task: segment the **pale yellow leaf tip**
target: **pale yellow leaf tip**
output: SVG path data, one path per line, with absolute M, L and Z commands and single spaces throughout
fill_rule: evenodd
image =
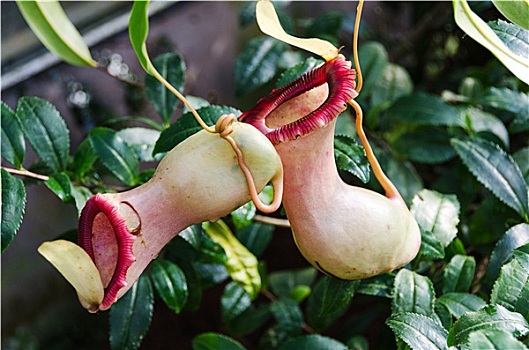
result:
M 69 241 L 63 240 L 55 240 L 57 241 L 45 242 L 39 246 L 38 252 L 51 263 L 76 290 L 81 305 L 90 312 L 96 312 L 104 297 L 104 290 L 99 271 L 90 257 L 81 247 Z
M 327 61 L 331 60 L 337 57 L 339 53 L 339 49 L 327 41 L 315 38 L 300 38 L 287 34 L 282 27 L 274 7 L 272 3 L 268 0 L 258 0 L 256 7 L 256 16 L 258 25 L 262 32 L 281 41 L 313 53 L 319 55 Z

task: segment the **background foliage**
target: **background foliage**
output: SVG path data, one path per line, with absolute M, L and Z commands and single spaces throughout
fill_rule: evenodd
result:
M 270 262 L 262 257 L 280 229 L 261 221 L 251 202 L 218 222 L 193 226 L 180 233 L 150 266 L 136 284 L 109 312 L 111 349 L 137 349 L 149 329 L 155 305 L 163 303 L 175 313 L 200 310 L 203 296 L 212 288 L 221 288 L 219 329 L 196 335 L 191 345 L 194 349 L 337 349 L 398 348 L 427 349 L 464 348 L 525 349 L 529 344 L 529 213 L 528 194 L 529 172 L 529 113 L 528 86 L 514 76 L 502 55 L 521 57 L 528 63 L 529 31 L 519 26 L 528 10 L 516 11 L 499 1 L 498 11 L 489 3 L 473 3 L 475 14 L 493 20 L 486 25 L 497 37 L 474 38 L 457 12 L 465 3 L 455 2 L 452 9 L 449 3 L 423 3 L 411 7 L 417 30 L 413 38 L 398 38 L 363 22 L 359 55 L 366 83 L 358 99 L 365 113 L 368 134 L 383 167 L 404 196 L 421 228 L 423 243 L 416 259 L 400 270 L 361 281 L 342 281 L 323 275 L 308 265 L 303 269 L 267 271 Z M 178 101 L 150 76 L 145 77 L 142 93 L 153 105 L 158 118 L 124 117 L 93 127 L 76 149 L 70 149 L 69 131 L 60 113 L 51 103 L 37 97 L 23 97 L 11 108 L 2 102 L 2 159 L 23 176 L 2 168 L 2 252 L 14 238 L 24 215 L 26 186 L 42 183 L 64 202 L 73 204 L 80 210 L 91 194 L 125 189 L 144 183 L 153 173 L 154 165 L 169 149 L 200 129 L 188 111 L 175 119 Z M 214 105 L 199 97 L 190 97 L 207 124 L 212 125 L 220 114 L 239 111 L 255 102 L 261 92 L 285 84 L 321 62 L 266 36 L 255 36 L 244 45 L 234 66 L 234 81 L 242 106 Z M 279 6 L 280 17 L 286 29 L 300 36 L 317 36 L 346 47 L 341 51 L 350 58 L 351 16 L 331 11 L 312 18 L 294 16 L 295 11 Z M 378 190 L 360 145 L 356 141 L 350 111 L 339 116 L 335 149 L 337 164 L 346 182 Z M 175 87 L 185 93 L 185 74 L 188 63 L 177 51 L 156 57 L 151 64 Z M 471 37 L 488 48 L 482 40 L 500 40 L 509 50 L 491 51 L 499 60 L 470 41 L 456 26 L 456 22 Z M 255 26 L 253 2 L 240 6 L 240 27 Z M 34 164 L 25 163 L 27 143 L 40 159 Z

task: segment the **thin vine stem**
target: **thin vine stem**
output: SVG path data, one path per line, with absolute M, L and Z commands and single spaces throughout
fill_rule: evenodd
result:
M 7 172 L 12 174 L 31 178 L 43 181 L 47 181 L 49 178 L 48 176 L 35 173 L 27 170 L 10 168 L 5 167 L 1 167 L 1 169 L 5 170 Z
M 355 66 L 357 73 L 357 83 L 355 89 L 358 94 L 361 90 L 363 85 L 363 78 L 361 70 L 360 65 L 358 54 L 358 39 L 360 22 L 362 13 L 363 5 L 364 0 L 360 0 L 357 7 L 357 11 L 355 21 L 353 36 L 353 58 Z

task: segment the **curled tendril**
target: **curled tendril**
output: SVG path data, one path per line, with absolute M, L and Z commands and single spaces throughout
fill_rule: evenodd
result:
M 249 192 L 252 200 L 258 210 L 265 213 L 271 213 L 277 210 L 281 204 L 283 188 L 283 175 L 282 167 L 279 173 L 275 175 L 271 181 L 274 188 L 274 198 L 271 204 L 268 205 L 262 202 L 258 195 L 254 180 L 250 170 L 244 161 L 244 157 L 242 152 L 235 141 L 230 135 L 234 131 L 232 126 L 236 119 L 235 114 L 225 114 L 220 116 L 215 125 L 215 132 L 229 143 L 236 154 L 238 163 L 239 166 L 245 176 Z

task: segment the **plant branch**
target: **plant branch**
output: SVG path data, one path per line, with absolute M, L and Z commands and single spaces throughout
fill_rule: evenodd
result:
M 32 178 L 44 181 L 46 181 L 50 178 L 48 176 L 35 173 L 32 172 L 27 170 L 22 170 L 11 168 L 1 167 L 1 169 L 2 169 L 9 173 L 16 175 Z
M 280 227 L 286 227 L 290 228 L 291 227 L 290 223 L 288 219 L 283 219 L 262 215 L 256 214 L 253 220 L 263 223 L 269 224 Z

